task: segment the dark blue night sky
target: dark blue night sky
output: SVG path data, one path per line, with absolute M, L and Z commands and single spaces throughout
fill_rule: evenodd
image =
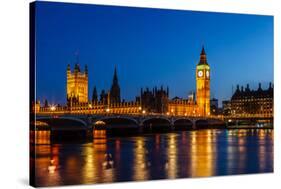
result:
M 273 81 L 273 16 L 265 16 L 198 12 L 155 9 L 135 8 L 73 4 L 37 2 L 36 9 L 36 78 L 37 99 L 42 100 L 47 99 L 51 103 L 66 103 L 66 69 L 68 62 L 73 69 L 76 59 L 75 53 L 78 52 L 80 65 L 83 69 L 86 63 L 89 69 L 89 97 L 91 97 L 93 87 L 97 85 L 98 93 L 103 89 L 110 89 L 115 65 L 116 65 L 121 89 L 121 97 L 127 100 L 134 100 L 136 95 L 139 95 L 141 87 L 150 87 L 164 85 L 170 87 L 170 98 L 177 96 L 186 98 L 188 93 L 195 90 L 195 69 L 198 62 L 201 49 L 204 44 L 209 64 L 211 68 L 211 96 L 223 100 L 230 98 L 233 86 L 249 83 L 251 88 L 257 88 L 259 81 L 264 89 L 268 87 L 268 82 Z

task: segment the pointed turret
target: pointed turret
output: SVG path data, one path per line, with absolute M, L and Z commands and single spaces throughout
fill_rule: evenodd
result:
M 78 63 L 76 63 L 74 69 L 74 71 L 75 73 L 80 72 L 80 67 Z
M 113 85 L 116 84 L 118 84 L 117 69 L 115 65 L 114 72 L 113 81 Z
M 117 69 L 115 65 L 114 72 L 113 80 L 110 92 L 110 99 L 111 103 L 119 103 L 121 102 L 120 91 L 119 82 L 118 84 Z
M 204 46 L 202 46 L 201 55 L 206 55 L 205 51 Z
M 200 60 L 198 64 L 199 65 L 208 65 L 205 51 L 204 47 L 203 45 L 200 56 Z
M 240 92 L 239 85 L 237 85 L 237 87 L 236 91 L 239 92 Z
M 93 104 L 97 102 L 98 101 L 98 97 L 96 87 L 96 85 L 93 90 L 92 98 L 92 102 Z

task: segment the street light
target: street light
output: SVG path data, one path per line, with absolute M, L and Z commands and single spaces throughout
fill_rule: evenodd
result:
M 51 111 L 55 111 L 56 109 L 56 108 L 53 104 L 50 108 Z
M 50 107 L 51 113 L 51 117 L 55 117 L 55 116 L 54 113 L 55 115 L 54 111 L 56 110 L 56 106 L 55 105 L 51 105 Z
M 108 108 L 107 107 L 106 112 L 109 113 L 110 109 Z
M 142 114 L 145 114 L 147 112 L 144 110 L 143 109 Z

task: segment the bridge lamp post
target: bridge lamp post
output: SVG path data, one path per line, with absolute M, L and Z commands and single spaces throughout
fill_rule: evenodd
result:
M 51 111 L 55 111 L 56 109 L 56 108 L 53 104 L 50 108 Z
M 139 112 L 141 112 L 142 108 L 141 106 L 139 107 L 138 108 Z
M 146 113 L 145 109 L 144 111 L 143 109 L 142 114 L 145 115 Z
M 106 113 L 109 113 L 110 111 L 110 109 L 108 108 L 106 108 Z
M 54 117 L 54 112 L 56 109 L 55 105 L 51 105 L 50 109 L 51 111 L 52 117 Z

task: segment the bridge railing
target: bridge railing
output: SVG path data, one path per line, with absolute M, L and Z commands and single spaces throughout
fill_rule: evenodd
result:
M 246 118 L 250 118 L 248 119 L 253 118 L 253 119 L 258 118 L 273 118 L 273 115 L 271 114 L 239 114 L 235 115 L 231 115 L 222 117 L 225 119 L 237 119 L 242 118 L 240 119 Z

